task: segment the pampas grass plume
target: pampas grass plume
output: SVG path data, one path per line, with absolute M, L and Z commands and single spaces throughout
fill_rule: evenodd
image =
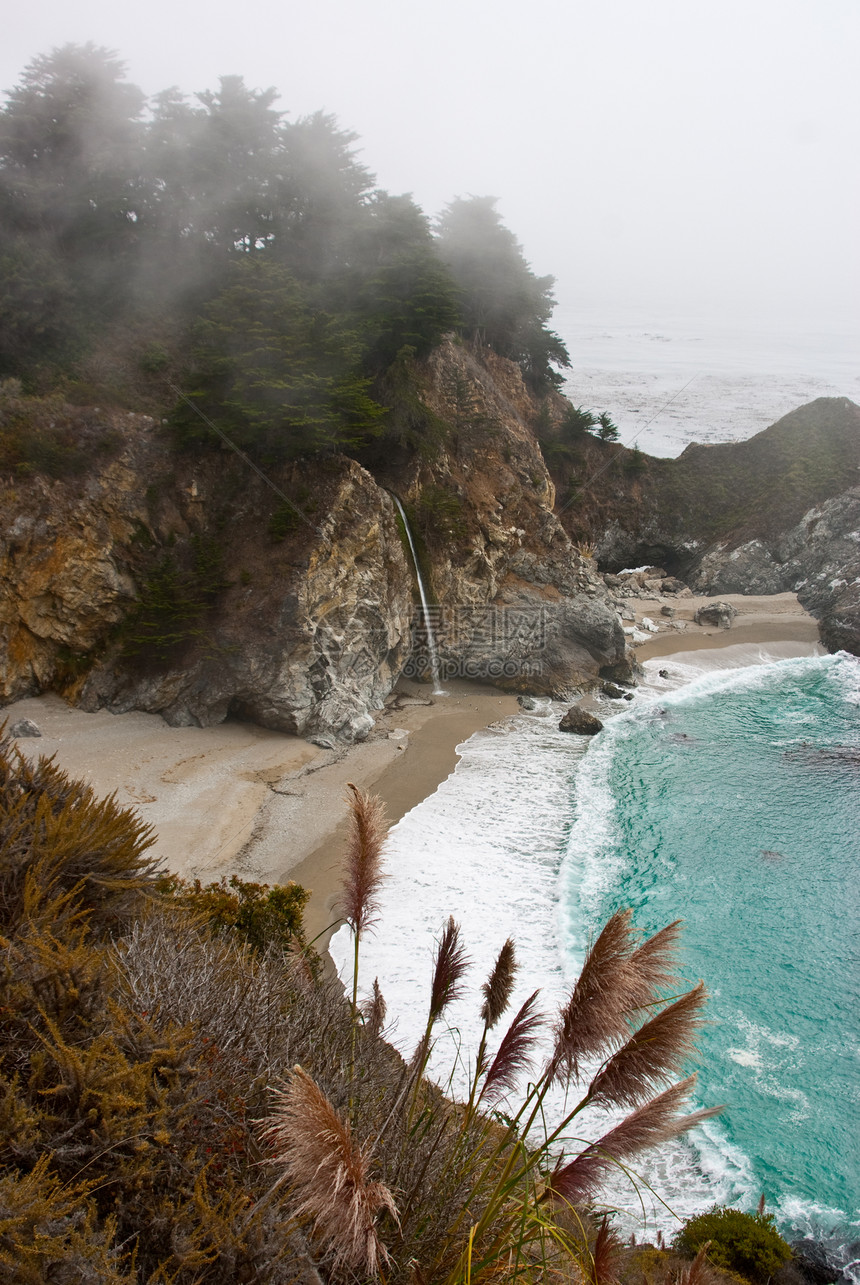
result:
M 508 937 L 501 949 L 489 978 L 482 986 L 484 1001 L 481 1011 L 481 1017 L 487 1030 L 492 1029 L 504 1014 L 508 1007 L 513 989 L 517 968 L 514 941 Z
M 695 1085 L 695 1075 L 671 1087 L 624 1119 L 621 1123 L 590 1145 L 572 1161 L 556 1168 L 549 1181 L 547 1195 L 574 1204 L 586 1201 L 596 1193 L 607 1172 L 621 1162 L 644 1150 L 677 1136 L 699 1123 L 720 1113 L 722 1106 L 678 1116 L 677 1112 Z
M 361 1013 L 366 1031 L 371 1035 L 375 1037 L 379 1036 L 384 1027 L 387 1010 L 387 1006 L 379 986 L 378 978 L 374 978 L 371 996 L 361 1005 Z
M 619 1268 L 621 1263 L 622 1243 L 610 1225 L 605 1215 L 597 1232 L 591 1257 L 591 1273 L 593 1285 L 617 1285 Z
M 629 960 L 628 971 L 630 991 L 628 1002 L 631 1008 L 644 1007 L 653 1002 L 658 991 L 673 986 L 677 967 L 677 948 L 683 925 L 680 920 L 676 920 L 654 934 L 635 949 Z
M 681 1270 L 676 1277 L 676 1285 L 708 1285 L 717 1279 L 717 1273 L 711 1268 L 706 1255 L 712 1242 L 709 1240 L 703 1243 L 692 1262 Z
M 362 1149 L 354 1139 L 349 1124 L 343 1121 L 324 1093 L 298 1065 L 284 1090 L 275 1090 L 276 1106 L 271 1122 L 261 1131 L 264 1139 L 276 1153 L 270 1162 L 283 1168 L 282 1180 L 292 1182 L 298 1202 L 296 1217 L 312 1219 L 314 1235 L 333 1257 L 333 1265 L 369 1274 L 375 1273 L 380 1262 L 388 1262 L 389 1256 L 379 1237 L 376 1218 L 384 1210 L 397 1220 L 397 1212 L 391 1192 L 384 1183 L 369 1180 L 370 1149 Z
M 378 895 L 384 873 L 382 854 L 387 832 L 385 809 L 380 797 L 362 792 L 350 782 L 348 788 L 351 792 L 349 803 L 351 818 L 349 844 L 346 855 L 346 872 L 341 899 L 345 918 L 355 933 L 360 934 L 376 921 L 379 911 Z
M 537 1039 L 536 1030 L 544 1021 L 543 1015 L 533 1011 L 540 991 L 535 991 L 525 1002 L 515 1017 L 501 1042 L 486 1077 L 479 1098 L 479 1102 L 491 1103 L 503 1094 L 514 1089 L 521 1073 L 529 1067 L 531 1052 Z
M 701 1013 L 707 996 L 702 982 L 661 1011 L 632 1035 L 629 1039 L 607 1062 L 592 1082 L 589 1092 L 590 1101 L 597 1105 L 637 1107 L 679 1072 L 684 1062 L 694 1051 L 694 1039 L 702 1024 Z
M 618 911 L 609 919 L 587 955 L 579 978 L 567 1002 L 560 1011 L 555 1030 L 555 1042 L 547 1070 L 548 1079 L 579 1077 L 582 1060 L 598 1054 L 627 1032 L 625 1017 L 629 1007 L 630 989 L 629 962 L 634 940 L 631 925 L 631 911 Z
M 433 980 L 431 987 L 430 1014 L 430 1023 L 434 1023 L 449 1005 L 462 995 L 462 978 L 470 963 L 460 939 L 460 927 L 450 915 L 435 952 Z

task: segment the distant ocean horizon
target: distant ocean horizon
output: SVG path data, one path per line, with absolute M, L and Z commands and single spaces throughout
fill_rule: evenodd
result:
M 860 325 L 836 316 L 823 327 L 797 319 L 712 318 L 631 308 L 590 313 L 560 306 L 549 323 L 567 344 L 572 364 L 562 391 L 576 404 L 608 413 L 619 428 L 621 441 L 656 456 L 678 456 L 690 442 L 713 443 L 746 440 L 794 409 L 819 397 L 844 396 L 860 403 Z

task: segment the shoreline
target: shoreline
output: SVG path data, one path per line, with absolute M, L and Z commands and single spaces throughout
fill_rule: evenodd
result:
M 367 741 L 326 750 L 298 737 L 232 721 L 209 728 L 172 728 L 160 716 L 137 712 L 115 715 L 103 710 L 91 714 L 71 707 L 53 692 L 20 700 L 0 710 L 0 723 L 29 718 L 40 728 L 42 736 L 17 738 L 15 744 L 28 759 L 53 755 L 59 767 L 90 785 L 98 796 L 115 794 L 119 805 L 131 807 L 156 833 L 153 852 L 171 873 L 206 883 L 234 875 L 246 880 L 273 884 L 296 880 L 312 892 L 304 917 L 309 940 L 324 932 L 321 950 L 337 924 L 334 905 L 339 891 L 348 820 L 347 783 L 381 795 L 391 826 L 435 790 L 457 765 L 457 747 L 478 731 L 519 711 L 515 695 L 461 679 L 448 682 L 444 696 L 430 696 L 425 685 L 402 680 L 385 704 Z
M 429 696 L 425 685 L 401 679 L 366 742 L 327 750 L 296 737 L 233 721 L 209 728 L 170 728 L 158 715 L 87 713 L 70 707 L 55 694 L 26 698 L 3 708 L 0 720 L 33 719 L 43 736 L 15 741 L 26 757 L 54 754 L 60 767 L 91 785 L 97 794 L 115 794 L 120 805 L 133 807 L 158 836 L 152 850 L 173 874 L 209 882 L 233 875 L 267 884 L 296 880 L 312 892 L 305 914 L 307 935 L 322 952 L 337 925 L 336 910 L 348 822 L 347 784 L 351 782 L 382 797 L 391 826 L 433 793 L 457 766 L 457 748 L 477 731 L 520 711 L 514 695 L 462 679 L 449 682 L 445 696 Z M 722 596 L 739 610 L 731 629 L 696 626 L 691 619 L 697 607 L 713 599 L 691 597 L 670 600 L 677 614 L 671 621 L 659 614 L 665 599 L 632 599 L 637 631 L 644 616 L 651 619 L 658 631 L 633 644 L 638 661 L 703 649 L 779 642 L 812 644 L 818 641 L 817 623 L 798 604 L 794 593 L 762 597 Z
M 704 648 L 718 648 L 732 644 L 761 645 L 777 642 L 812 644 L 820 641 L 818 622 L 800 606 L 795 594 L 789 592 L 773 595 L 750 595 L 728 594 L 709 597 L 692 595 L 684 597 L 666 596 L 644 599 L 638 598 L 628 599 L 626 605 L 635 618 L 632 623 L 636 632 L 631 641 L 637 659 L 641 661 Z M 712 625 L 697 625 L 693 617 L 699 608 L 716 601 L 725 602 L 734 607 L 737 613 L 730 627 L 725 629 Z M 674 613 L 672 618 L 663 617 L 662 610 L 667 605 Z

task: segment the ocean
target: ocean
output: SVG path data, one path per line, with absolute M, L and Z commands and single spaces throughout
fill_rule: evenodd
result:
M 626 1230 L 645 1237 L 673 1232 L 680 1219 L 720 1202 L 754 1210 L 762 1193 L 786 1236 L 813 1235 L 848 1262 L 860 1237 L 860 1167 L 856 1140 L 860 1109 L 860 969 L 857 952 L 860 907 L 855 874 L 860 864 L 860 727 L 860 664 L 851 657 L 818 655 L 798 644 L 771 644 L 766 648 L 736 647 L 647 662 L 645 681 L 625 711 L 606 701 L 606 730 L 592 742 L 556 730 L 562 706 L 551 703 L 470 738 L 454 774 L 392 829 L 380 928 L 362 944 L 361 978 L 368 987 L 377 976 L 393 1022 L 390 1038 L 408 1057 L 424 1029 L 433 945 L 450 913 L 460 922 L 472 962 L 470 992 L 448 1013 L 448 1031 L 438 1039 L 430 1071 L 451 1093 L 461 1093 L 480 1032 L 480 988 L 506 935 L 515 937 L 521 968 L 511 1011 L 538 987 L 543 1011 L 551 1015 L 577 977 L 587 945 L 613 908 L 632 906 L 637 927 L 648 933 L 677 918 L 685 920 L 681 970 L 691 984 L 702 976 L 710 991 L 707 1026 L 700 1041 L 696 1105 L 727 1104 L 723 1116 L 640 1159 L 633 1180 L 619 1174 L 603 1193 Z M 341 929 L 332 951 L 346 980 L 352 959 L 348 933 Z M 613 1120 L 595 1113 L 581 1120 L 581 1138 L 597 1137 Z
M 572 364 L 563 391 L 577 405 L 609 413 L 620 430 L 620 441 L 656 456 L 676 456 L 691 442 L 714 443 L 747 439 L 799 406 L 823 396 L 845 396 L 860 402 L 860 326 L 835 317 L 822 322 L 801 318 L 754 319 L 742 316 L 728 320 L 632 310 L 585 317 L 572 308 L 558 308 L 551 323 L 567 344 Z

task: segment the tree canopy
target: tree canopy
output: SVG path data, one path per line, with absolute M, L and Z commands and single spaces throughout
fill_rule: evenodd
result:
M 362 339 L 339 318 L 311 306 L 304 288 L 284 266 L 266 258 L 254 257 L 233 263 L 231 283 L 206 308 L 196 327 L 190 375 L 194 383 L 189 399 L 214 418 L 237 444 L 275 462 L 290 456 L 347 447 L 355 449 L 380 432 L 384 409 L 370 397 L 370 378 L 361 373 Z M 192 410 L 181 406 L 176 418 L 185 441 L 206 436 L 208 429 Z
M 537 391 L 557 384 L 569 358 L 560 339 L 545 325 L 553 308 L 552 278 L 535 276 L 489 198 L 453 201 L 435 228 L 409 196 L 387 194 L 355 154 L 356 136 L 323 112 L 293 120 L 277 106 L 278 90 L 251 88 L 235 74 L 189 98 L 172 86 L 147 101 L 112 51 L 91 44 L 64 46 L 32 61 L 0 110 L 0 375 L 21 378 L 30 390 L 110 385 L 120 402 L 131 366 L 152 376 L 165 364 L 201 407 L 237 432 L 246 448 L 277 455 L 303 450 L 351 449 L 382 431 L 383 415 L 371 392 L 403 352 L 423 359 L 447 332 L 459 331 L 516 361 Z M 186 438 L 196 435 L 181 411 Z
M 449 268 L 460 291 L 464 330 L 520 365 L 527 379 L 538 392 L 561 383 L 556 367 L 570 367 L 569 355 L 560 337 L 546 327 L 556 302 L 552 294 L 553 276 L 537 277 L 531 270 L 513 233 L 503 225 L 493 197 L 456 198 L 444 211 L 438 222 L 439 255 Z

